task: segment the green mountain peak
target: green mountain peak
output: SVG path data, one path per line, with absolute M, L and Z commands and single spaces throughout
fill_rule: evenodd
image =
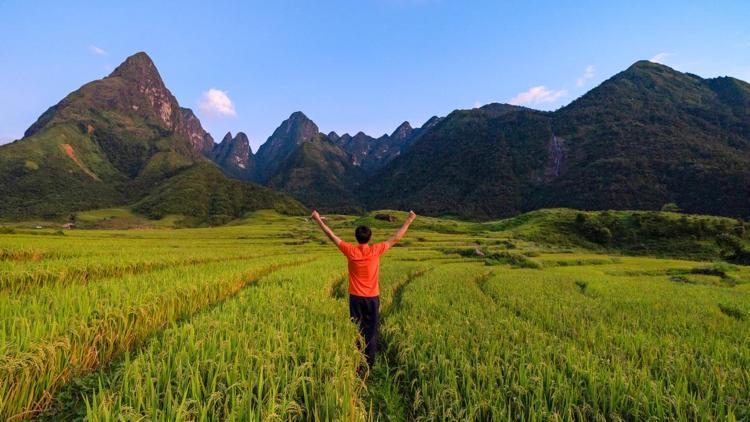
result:
M 186 201 L 184 210 L 196 210 L 193 216 L 210 221 L 215 212 L 227 213 L 223 218 L 235 217 L 253 207 L 285 203 L 283 209 L 300 211 L 304 208 L 297 202 L 256 186 L 246 187 L 244 182 L 230 180 L 205 158 L 213 153 L 214 141 L 191 110 L 180 106 L 177 100 L 166 87 L 155 65 L 147 54 L 142 52 L 130 56 L 106 78 L 87 83 L 47 110 L 29 129 L 24 138 L 12 144 L 0 146 L 0 195 L 4 200 L 0 205 L 0 218 L 54 217 L 78 210 L 141 203 L 150 205 L 141 209 L 156 214 L 158 198 L 179 198 Z M 207 195 L 189 195 L 202 175 L 211 180 L 211 184 L 201 183 L 202 189 L 209 189 Z M 243 134 L 237 137 L 235 150 L 250 153 L 247 139 Z M 220 200 L 238 205 L 229 207 L 208 206 L 204 201 Z M 169 188 L 158 189 L 178 176 L 179 182 L 169 183 Z M 190 176 L 179 176 L 188 171 Z

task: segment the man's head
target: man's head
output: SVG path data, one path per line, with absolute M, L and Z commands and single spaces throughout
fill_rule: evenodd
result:
M 368 243 L 371 237 L 372 233 L 370 228 L 366 226 L 362 225 L 356 228 L 355 232 L 355 236 L 359 244 L 364 244 Z

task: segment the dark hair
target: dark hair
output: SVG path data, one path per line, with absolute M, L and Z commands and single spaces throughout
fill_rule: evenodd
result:
M 362 225 L 356 228 L 355 232 L 355 236 L 359 244 L 366 244 L 370 240 L 372 233 L 370 228 L 366 226 Z

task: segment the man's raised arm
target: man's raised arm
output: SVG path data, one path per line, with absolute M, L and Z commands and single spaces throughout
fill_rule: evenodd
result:
M 322 219 L 317 211 L 318 210 L 314 210 L 310 217 L 319 225 L 322 231 L 326 234 L 328 238 L 332 241 L 338 246 L 342 241 L 322 220 Z
M 408 216 L 406 220 L 400 229 L 388 240 L 386 242 L 390 247 L 394 246 L 398 241 L 400 241 L 407 231 L 412 222 L 416 219 L 416 214 L 414 211 L 410 211 Z

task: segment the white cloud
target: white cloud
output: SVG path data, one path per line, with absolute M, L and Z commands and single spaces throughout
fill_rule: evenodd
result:
M 89 48 L 89 49 L 92 53 L 96 55 L 103 56 L 107 55 L 109 53 L 103 49 L 94 45 L 90 45 Z
M 596 70 L 594 66 L 590 65 L 585 68 L 584 73 L 577 81 L 576 84 L 579 87 L 585 85 L 587 81 L 595 76 Z
M 474 105 L 473 106 L 474 109 L 482 107 L 482 105 L 479 101 L 475 101 Z
M 227 92 L 212 88 L 203 93 L 201 99 L 198 104 L 200 111 L 204 114 L 214 117 L 233 117 L 237 115 L 234 105 L 228 96 Z
M 649 61 L 654 62 L 652 63 L 664 64 L 664 62 L 667 57 L 672 55 L 672 53 L 662 52 L 661 52 L 652 57 Z
M 510 100 L 510 104 L 517 105 L 530 104 L 549 103 L 553 102 L 568 94 L 566 89 L 558 90 L 551 90 L 542 85 L 533 87 L 526 91 L 518 94 Z

